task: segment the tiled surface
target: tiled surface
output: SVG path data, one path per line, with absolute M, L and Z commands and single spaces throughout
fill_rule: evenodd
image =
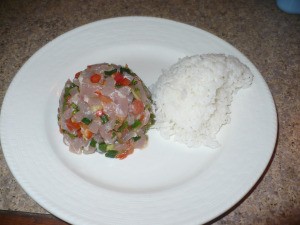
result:
M 196 1 L 172 0 L 166 1 L 150 0 L 104 1 L 56 0 L 32 1 L 1 0 L 0 5 L 0 99 L 1 105 L 8 86 L 16 73 L 31 55 L 44 45 L 59 35 L 81 25 L 106 18 L 137 15 L 161 17 L 178 21 L 192 25 L 208 31 L 222 38 L 236 47 L 246 55 L 256 66 L 260 71 L 269 85 L 275 101 L 278 113 L 279 129 L 278 139 L 273 160 L 265 175 L 251 193 L 249 193 L 239 205 L 223 217 L 214 222 L 218 224 L 300 224 L 300 68 L 300 15 L 289 15 L 280 11 L 273 0 L 258 1 L 252 0 L 247 1 L 237 0 L 233 1 L 217 0 Z M 0 153 L 0 209 L 44 213 L 48 213 L 26 194 L 14 179 L 7 166 L 1 148 Z

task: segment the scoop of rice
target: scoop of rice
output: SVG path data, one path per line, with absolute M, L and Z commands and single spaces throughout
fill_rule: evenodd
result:
M 173 137 L 175 141 L 181 142 L 190 147 L 197 147 L 203 144 L 209 147 L 218 147 L 219 145 L 216 139 L 216 135 L 222 126 L 230 122 L 230 107 L 233 97 L 239 89 L 249 87 L 253 81 L 253 76 L 248 67 L 240 62 L 238 59 L 232 56 L 226 56 L 222 54 L 206 54 L 182 58 L 168 69 L 163 71 L 156 83 L 152 86 L 153 98 L 156 105 L 156 127 L 161 132 L 162 136 L 168 139 Z

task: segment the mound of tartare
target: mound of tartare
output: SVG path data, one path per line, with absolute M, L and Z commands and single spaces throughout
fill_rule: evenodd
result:
M 65 144 L 69 146 L 69 151 L 79 154 L 83 153 L 88 154 L 96 152 L 103 153 L 106 157 L 123 159 L 133 152 L 137 148 L 141 149 L 146 145 L 147 141 L 146 133 L 150 127 L 154 122 L 154 115 L 152 109 L 152 102 L 151 95 L 147 88 L 139 77 L 126 66 L 120 66 L 112 64 L 103 63 L 89 66 L 84 70 L 75 74 L 73 81 L 69 80 L 66 83 L 61 95 L 58 110 L 58 122 L 60 131 L 63 135 Z

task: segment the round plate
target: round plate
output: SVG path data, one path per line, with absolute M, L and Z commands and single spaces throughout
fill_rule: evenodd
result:
M 4 154 L 10 169 L 17 180 L 27 193 L 44 208 L 61 219 L 73 224 L 88 224 L 125 225 L 144 224 L 167 225 L 198 224 L 206 222 L 220 215 L 240 200 L 255 184 L 265 169 L 272 155 L 276 139 L 277 129 L 276 112 L 271 94 L 263 78 L 253 64 L 241 53 L 229 44 L 213 35 L 197 28 L 169 20 L 144 17 L 123 17 L 99 21 L 80 27 L 64 34 L 44 46 L 27 61 L 16 75 L 8 90 L 3 103 L 1 121 L 1 138 Z M 66 80 L 88 65 L 102 62 L 126 64 L 142 78 L 148 86 L 156 81 L 162 70 L 177 62 L 178 58 L 205 53 L 222 53 L 236 56 L 249 67 L 255 77 L 250 88 L 241 90 L 234 98 L 231 108 L 231 123 L 223 127 L 217 136 L 222 148 L 212 149 L 203 147 L 190 149 L 181 144 L 163 139 L 156 130 L 149 131 L 149 143 L 145 149 L 136 151 L 125 160 L 109 159 L 100 154 L 84 155 L 76 155 L 69 152 L 63 142 L 57 123 L 57 112 L 59 96 Z

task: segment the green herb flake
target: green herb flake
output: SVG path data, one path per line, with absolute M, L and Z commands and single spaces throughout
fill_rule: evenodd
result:
M 72 101 L 71 106 L 74 110 L 72 112 L 73 115 L 80 111 L 78 106 L 74 103 Z
M 78 86 L 73 83 L 72 83 L 67 87 L 65 87 L 64 92 L 64 96 L 63 107 L 63 111 L 67 110 L 66 109 L 67 104 L 68 104 L 67 102 L 69 97 L 71 96 L 70 91 L 71 89 L 75 87 L 79 88 Z
M 98 144 L 98 149 L 102 152 L 106 152 L 107 150 L 107 144 L 103 142 L 102 142 Z
M 131 126 L 132 129 L 134 129 L 138 127 L 142 124 L 140 120 L 135 120 L 133 124 Z
M 71 139 L 74 139 L 78 136 L 76 135 L 71 133 L 67 133 L 68 135 Z
M 73 83 L 71 83 L 70 86 L 66 87 L 65 88 L 64 96 L 65 98 L 69 96 L 70 96 L 70 90 L 75 87 L 79 88 L 78 87 L 78 86 Z
M 134 136 L 136 137 L 132 137 L 132 138 L 134 142 L 138 141 L 141 137 L 142 136 Z
M 144 127 L 145 132 L 149 130 L 152 125 L 155 124 L 156 120 L 155 122 L 155 115 L 152 113 L 150 113 L 150 117 L 149 121 Z
M 97 143 L 94 139 L 93 137 L 90 142 L 90 146 L 95 148 Z
M 80 121 L 87 125 L 88 125 L 93 121 L 89 119 L 85 117 L 86 118 L 84 118 Z
M 68 135 L 71 139 L 74 139 L 78 136 L 76 135 L 71 133 L 65 130 L 62 130 L 63 133 Z
M 134 79 L 131 81 L 131 85 L 136 85 L 138 81 Z
M 125 67 L 121 67 L 120 70 L 121 73 L 123 74 L 125 72 L 129 74 L 131 74 L 131 70 L 129 68 Z
M 150 118 L 151 124 L 154 124 L 155 122 L 155 114 L 151 113 L 150 114 Z
M 118 132 L 121 132 L 128 127 L 128 122 L 126 121 L 118 128 Z
M 118 69 L 114 69 L 109 71 L 104 71 L 104 72 L 106 76 L 110 76 L 118 71 L 116 70 Z
M 108 115 L 107 115 L 103 113 L 100 117 L 102 124 L 104 124 L 108 122 L 109 120 Z
M 72 101 L 71 106 L 74 110 L 75 109 L 79 107 L 73 102 Z
M 119 152 L 116 150 L 110 150 L 106 152 L 105 155 L 107 157 L 111 158 L 115 158 L 116 156 Z

